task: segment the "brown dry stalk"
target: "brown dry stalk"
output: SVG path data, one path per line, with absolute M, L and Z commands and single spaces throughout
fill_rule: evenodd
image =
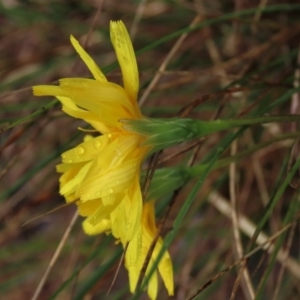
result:
M 294 25 L 292 29 L 291 27 L 284 28 L 278 33 L 274 35 L 266 42 L 256 47 L 252 48 L 248 51 L 240 55 L 231 59 L 221 63 L 211 68 L 212 71 L 219 68 L 226 69 L 231 67 L 246 60 L 252 59 L 257 57 L 261 55 L 276 44 L 279 44 L 284 42 L 299 34 L 300 26 L 298 25 Z
M 228 272 L 236 266 L 242 263 L 257 252 L 262 249 L 264 249 L 268 248 L 268 244 L 272 242 L 274 240 L 280 235 L 288 229 L 296 222 L 297 222 L 300 217 L 300 212 L 293 221 L 284 227 L 275 234 L 266 240 L 257 247 L 244 256 L 240 259 L 236 261 L 232 264 L 214 276 L 208 281 L 190 297 L 186 300 L 190 300 L 195 299 L 196 295 L 197 296 L 204 290 L 220 277 Z M 300 273 L 299 271 L 298 276 L 299 278 Z
M 231 217 L 233 233 L 235 243 L 234 244 L 236 255 L 238 259 L 243 257 L 243 249 L 240 234 L 238 223 L 237 201 L 236 196 L 236 190 L 235 186 L 236 182 L 236 163 L 234 162 L 229 165 L 229 185 L 231 208 Z M 254 292 L 253 285 L 250 278 L 249 271 L 247 267 L 246 260 L 242 264 L 240 269 L 239 276 L 238 276 L 232 292 L 230 300 L 234 299 L 240 280 L 242 280 L 243 285 L 246 299 L 254 299 L 255 294 Z M 231 145 L 231 155 L 235 155 L 237 151 L 237 141 L 235 140 Z
M 47 268 L 38 285 L 33 296 L 32 296 L 31 300 L 37 300 L 47 279 L 61 252 L 71 232 L 72 228 L 73 228 L 78 217 L 78 215 L 77 210 L 76 212 L 73 216 L 63 236 L 56 250 L 51 259 Z
M 147 98 L 151 91 L 157 83 L 161 76 L 163 71 L 165 71 L 166 68 L 168 64 L 179 48 L 180 46 L 188 35 L 190 33 L 183 33 L 176 42 L 173 47 L 164 60 L 147 88 L 142 95 L 140 99 L 139 104 L 140 106 L 144 104 Z M 189 27 L 190 28 L 194 27 L 200 20 L 200 19 L 197 15 L 192 22 Z
M 219 211 L 224 215 L 229 218 L 231 217 L 231 207 L 228 200 L 223 197 L 223 196 L 216 192 L 212 192 L 208 198 L 208 202 L 210 203 Z M 286 265 L 286 267 L 291 274 L 296 278 L 300 280 L 300 266 L 297 261 L 290 257 L 286 258 L 286 251 L 282 249 L 279 249 L 276 260 L 281 263 Z M 256 229 L 256 225 L 245 216 L 242 214 L 240 214 L 238 220 L 238 225 L 240 230 L 250 238 L 252 237 Z M 272 253 L 275 247 L 272 245 L 267 246 L 269 238 L 264 232 L 260 232 L 255 242 L 259 245 L 264 245 L 263 248 L 265 250 L 269 253 Z

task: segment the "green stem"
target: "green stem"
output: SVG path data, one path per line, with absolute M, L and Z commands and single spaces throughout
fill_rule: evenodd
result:
M 22 118 L 21 118 L 5 127 L 2 131 L 3 132 L 18 125 L 22 124 L 33 119 L 33 118 L 38 116 L 46 112 L 52 107 L 59 102 L 57 101 L 59 100 L 53 100 L 45 105 L 41 108 L 37 110 L 33 113 Z
M 208 121 L 204 121 L 194 120 L 198 133 L 197 135 L 200 137 L 220 131 L 233 128 L 235 127 L 239 127 L 247 125 L 254 125 L 271 123 L 276 122 L 300 122 L 300 115 L 289 115 L 287 116 L 267 116 L 257 117 L 245 119 L 220 120 Z
M 221 131 L 238 127 L 276 122 L 300 122 L 300 115 L 289 115 L 285 116 L 262 116 L 250 118 L 222 120 L 206 121 L 188 118 L 154 119 L 145 118 L 141 119 L 124 119 L 119 121 L 123 123 L 123 128 L 128 131 L 137 133 L 147 137 L 147 138 L 143 145 L 150 145 L 153 152 L 167 148 L 171 146 L 185 142 L 192 139 L 201 137 Z

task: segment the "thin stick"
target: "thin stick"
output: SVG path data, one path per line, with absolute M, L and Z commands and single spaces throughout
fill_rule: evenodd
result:
M 215 191 L 209 195 L 208 200 L 214 207 L 227 217 L 230 218 L 231 216 L 231 207 L 229 202 L 224 197 L 217 193 Z M 277 261 L 281 263 L 286 265 L 286 267 L 292 275 L 300 281 L 300 266 L 298 262 L 294 259 L 290 257 L 286 258 L 286 250 L 280 249 L 277 255 Z M 243 215 L 240 213 L 238 220 L 238 225 L 241 231 L 245 233 L 248 237 L 252 237 L 256 229 L 256 225 Z M 260 232 L 255 242 L 259 245 L 263 245 L 269 238 L 264 232 Z M 274 245 L 269 245 L 262 248 L 268 252 L 268 253 L 272 253 L 274 249 Z
M 123 261 L 128 248 L 129 243 L 127 241 L 127 245 L 126 243 L 124 250 L 120 259 L 119 262 L 117 269 L 114 275 L 113 279 L 109 288 L 106 294 L 108 296 L 116 280 L 117 276 L 118 275 Z
M 282 280 L 285 271 L 286 265 L 286 264 L 284 261 L 283 264 L 281 266 L 277 280 L 277 282 L 275 285 L 275 290 L 272 299 L 276 300 L 278 296 L 280 289 L 280 284 Z M 285 255 L 287 260 L 289 255 L 288 255 L 291 248 L 294 236 L 297 223 L 295 222 L 294 222 L 291 228 L 287 243 Z M 299 201 L 298 198 L 297 201 Z
M 243 249 L 241 241 L 238 223 L 237 209 L 236 192 L 235 186 L 236 170 L 236 163 L 234 162 L 230 164 L 229 171 L 230 180 L 229 183 L 230 195 L 231 207 L 232 205 L 231 214 L 232 226 L 233 230 L 233 234 L 235 242 L 235 249 L 237 258 L 243 258 Z M 245 260 L 242 264 L 239 275 L 235 283 L 231 296 L 230 300 L 234 299 L 239 283 L 240 279 L 242 279 L 243 285 L 245 288 L 245 295 L 247 299 L 254 299 L 254 295 L 255 295 L 247 266 Z M 235 155 L 237 151 L 237 143 L 238 142 L 234 141 L 231 146 L 231 155 Z
M 284 227 L 275 234 L 269 238 L 264 242 L 251 251 L 240 259 L 236 261 L 232 264 L 214 276 L 199 289 L 190 297 L 187 299 L 190 300 L 195 299 L 196 295 L 197 296 L 215 281 L 234 267 L 240 264 L 246 259 L 250 257 L 260 250 L 260 249 L 264 249 L 268 247 L 268 244 L 272 242 L 274 240 L 285 231 L 291 227 L 298 219 L 299 219 L 300 215 L 299 213 L 296 218 L 290 223 Z
M 22 227 L 25 226 L 30 223 L 40 218 L 55 212 L 65 207 L 69 206 L 74 203 L 66 203 L 62 205 L 51 210 L 41 214 L 27 221 L 21 225 Z
M 99 19 L 102 9 L 104 1 L 105 0 L 98 0 L 98 3 L 96 12 L 94 16 L 90 27 L 86 36 L 86 38 L 83 44 L 84 48 L 85 47 L 89 46 L 87 45 L 90 38 L 91 34 L 94 29 L 96 22 L 97 19 Z
M 77 210 L 76 212 L 72 218 L 70 223 L 65 232 L 53 256 L 43 276 L 40 281 L 38 286 L 31 300 L 37 300 L 47 279 L 51 270 L 56 262 L 60 254 L 62 249 L 65 244 L 76 221 L 78 217 L 78 215 Z
M 143 13 L 145 9 L 146 1 L 148 0 L 140 0 L 140 2 L 138 6 L 137 11 L 136 13 L 130 29 L 130 36 L 132 41 L 133 41 L 136 35 L 137 31 L 138 25 L 140 22 L 143 15 Z
M 88 43 L 93 30 L 97 19 L 99 19 L 99 17 L 101 13 L 102 8 L 104 0 L 99 0 L 98 3 L 96 12 L 92 20 L 92 22 L 88 31 L 86 35 L 86 37 L 83 43 L 83 47 L 86 48 L 88 48 Z M 72 71 L 73 73 L 76 69 L 80 60 L 77 59 L 74 64 L 73 67 Z
M 261 0 L 258 6 L 258 9 L 253 18 L 253 22 L 256 23 L 258 22 L 262 14 L 262 9 L 265 8 L 266 4 L 267 5 L 268 0 Z
M 190 33 L 183 33 L 176 42 L 175 44 L 164 60 L 156 73 L 154 77 L 147 88 L 144 92 L 140 99 L 139 104 L 139 105 L 143 105 L 151 91 L 157 83 L 161 76 L 163 71 L 165 71 L 166 68 L 168 64 L 182 43 L 188 35 Z M 197 24 L 200 20 L 199 16 L 196 16 L 190 25 L 190 28 Z

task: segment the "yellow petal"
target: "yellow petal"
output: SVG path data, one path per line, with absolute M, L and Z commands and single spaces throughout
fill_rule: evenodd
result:
M 153 235 L 155 236 L 157 230 L 155 220 L 155 209 L 154 207 L 155 201 L 149 201 L 144 203 L 143 212 L 143 221 L 144 219 L 143 225 L 146 230 L 151 233 L 151 236 Z M 150 236 L 150 240 L 152 240 L 152 236 L 151 238 Z
M 66 96 L 66 95 L 62 90 L 61 88 L 57 86 L 45 85 L 39 85 L 33 87 L 33 94 L 36 96 Z
M 60 194 L 63 195 L 64 195 L 75 192 L 83 181 L 88 171 L 92 164 L 92 162 L 88 162 L 81 168 L 74 178 L 73 178 L 66 183 L 65 184 L 61 184 L 60 189 Z
M 80 144 L 74 148 L 67 151 L 62 154 L 62 162 L 65 163 L 76 163 L 88 161 L 93 159 L 97 157 L 102 150 L 106 147 L 109 141 L 109 139 L 106 134 L 98 137 L 89 140 Z
M 93 214 L 86 218 L 87 222 L 89 222 L 91 226 L 96 226 L 104 219 L 108 219 L 110 213 L 116 208 L 116 204 L 111 205 L 103 206 L 105 205 L 99 205 L 99 206 Z M 99 200 L 100 202 L 100 199 Z
M 106 172 L 102 173 L 101 172 L 98 165 L 98 174 L 93 175 L 87 174 L 86 178 L 79 188 L 78 193 L 82 201 L 85 201 L 112 195 L 119 193 L 124 193 L 125 190 L 132 186 L 134 177 L 135 177 L 137 170 L 137 165 L 136 160 L 130 160 L 132 161 L 125 162 L 122 165 L 109 168 Z M 90 172 L 95 173 L 94 171 L 97 167 L 97 163 L 94 162 Z
M 82 168 L 85 164 L 86 163 L 68 164 L 64 163 L 56 166 L 57 172 L 62 173 L 63 173 L 59 179 L 60 183 L 60 187 L 64 187 L 66 185 L 75 178 L 82 169 Z M 67 203 L 73 202 L 75 200 L 79 198 L 75 195 L 75 193 L 76 189 L 69 189 L 69 191 L 64 195 L 66 199 Z
M 142 227 L 143 225 L 143 247 L 145 247 L 146 254 L 151 244 L 157 233 L 157 229 L 155 223 L 155 216 L 154 201 L 149 201 L 144 204 L 142 220 L 143 220 Z M 173 273 L 172 262 L 169 253 L 166 251 L 163 256 L 160 262 L 159 261 L 158 269 L 169 295 L 174 295 L 174 286 Z M 158 256 L 163 245 L 163 240 L 159 238 L 155 246 L 151 259 L 154 261 Z
M 151 300 L 155 300 L 157 296 L 158 288 L 158 283 L 157 272 L 155 271 L 152 275 L 149 281 L 148 286 L 148 293 L 149 297 Z M 152 263 L 149 263 L 148 268 L 148 270 L 150 270 L 152 266 Z
M 63 106 L 62 110 L 71 116 L 77 118 L 85 120 L 86 122 L 90 124 L 96 129 L 100 132 L 104 133 L 109 132 L 108 128 L 102 121 L 97 114 L 91 112 L 80 108 L 76 105 L 70 97 L 67 97 L 67 93 L 60 88 L 62 87 L 47 85 L 33 86 L 33 91 L 34 95 L 39 96 L 54 96 L 61 102 Z
M 141 224 L 142 204 L 142 198 L 139 187 L 137 191 L 132 192 L 130 191 L 139 185 L 135 184 L 121 200 L 119 204 L 116 208 L 111 214 L 112 234 L 118 239 L 120 239 L 124 247 L 128 241 L 130 242 L 128 247 L 127 254 L 128 265 L 130 266 L 135 265 L 140 255 L 142 247 L 141 229 L 140 222 Z M 136 177 L 136 181 L 138 181 L 138 177 Z
M 142 264 L 138 262 L 142 260 L 145 259 L 141 257 L 142 245 L 142 233 L 141 226 L 139 226 L 136 231 L 134 237 L 130 240 L 126 253 L 126 265 L 128 268 L 136 266 L 137 268 L 141 268 L 142 266 Z
M 72 44 L 75 49 L 91 72 L 96 80 L 104 82 L 108 82 L 106 78 L 99 68 L 95 62 L 89 55 L 81 46 L 77 40 L 71 35 L 70 38 Z
M 130 37 L 124 24 L 122 21 L 110 21 L 110 35 L 112 43 L 116 52 L 117 58 L 119 62 L 122 72 L 123 77 L 124 87 L 130 98 L 133 103 L 136 101 L 139 87 L 139 77 L 136 59 Z
M 94 137 L 92 135 L 88 134 L 86 135 L 85 135 L 83 140 L 85 141 L 83 142 L 87 142 L 94 139 Z
M 134 178 L 134 183 L 131 189 L 129 189 L 128 193 L 125 197 L 125 201 L 127 200 L 126 206 L 126 210 L 125 214 L 126 218 L 126 227 L 127 239 L 130 240 L 135 236 L 139 226 L 140 226 L 142 213 L 142 206 L 143 204 L 141 191 L 139 183 L 139 178 L 137 174 L 135 180 Z M 141 241 L 140 237 L 137 236 L 138 241 L 137 242 L 137 257 L 139 256 L 141 249 Z
M 78 208 L 78 214 L 81 216 L 86 217 L 91 215 L 97 210 L 99 206 L 103 205 L 101 199 L 95 199 L 95 200 L 84 202 L 84 203 L 80 201 L 77 202 Z
M 83 109 L 79 108 L 70 98 L 66 97 L 64 97 L 56 96 L 56 97 L 62 104 L 63 105 L 62 110 L 67 114 L 75 118 L 81 119 L 92 125 L 96 130 L 104 134 L 110 132 L 109 128 L 103 123 L 100 121 L 99 116 L 93 113 Z
M 136 147 L 139 140 L 135 135 L 113 134 L 111 135 L 106 135 L 112 140 L 100 153 L 99 151 L 98 159 L 93 161 L 93 163 L 84 181 L 78 190 L 78 194 L 82 201 L 90 200 L 102 197 L 111 196 L 122 192 L 125 195 L 126 190 L 132 187 L 135 181 L 134 180 L 135 176 L 139 173 L 140 164 L 143 156 L 136 155 L 134 158 L 128 157 L 130 152 Z
M 130 266 L 132 267 L 127 267 L 129 278 L 129 282 L 130 290 L 131 294 L 132 292 L 133 294 L 136 288 L 136 287 L 140 272 L 140 269 L 134 266 Z
M 139 166 L 145 155 L 145 148 L 140 148 L 139 146 L 141 142 L 142 138 L 137 135 L 133 134 L 113 134 L 111 138 L 115 139 L 115 144 L 110 144 L 110 148 L 107 147 L 107 152 L 109 152 L 113 155 L 110 158 L 110 166 L 117 165 L 122 163 L 126 160 L 135 160 Z M 108 164 L 104 161 L 109 157 L 99 157 L 99 164 Z
M 106 219 L 103 219 L 101 222 L 94 226 L 90 224 L 87 220 L 84 220 L 82 224 L 84 232 L 88 235 L 97 235 L 102 233 L 107 232 L 110 230 L 110 220 Z
M 59 173 L 65 173 L 64 176 L 68 172 L 73 172 L 73 174 L 69 176 L 72 178 L 75 176 L 84 164 L 85 163 L 75 164 L 63 163 L 61 164 L 56 165 L 56 171 Z
M 58 96 L 65 96 L 71 98 L 75 104 L 97 115 L 100 122 L 112 127 L 123 128 L 119 120 L 120 119 L 132 118 L 135 114 L 132 106 L 128 99 L 124 90 L 119 86 L 113 83 L 105 82 L 99 82 L 89 79 L 71 78 L 73 79 L 68 78 L 60 80 L 60 87 L 64 94 Z
M 172 262 L 169 253 L 166 251 L 163 256 L 158 266 L 159 272 L 162 278 L 169 295 L 171 296 L 174 295 L 174 286 L 173 271 Z M 157 257 L 159 252 L 160 252 L 163 242 L 161 238 L 157 242 L 154 253 L 155 258 Z
M 90 98 L 86 99 L 82 103 L 78 104 L 84 108 L 89 109 L 86 105 L 89 105 L 90 102 L 96 102 L 107 103 L 111 105 L 116 105 L 130 108 L 131 104 L 124 89 L 120 86 L 114 83 L 110 82 L 98 82 L 92 79 L 80 78 L 65 78 L 60 80 L 60 86 L 62 90 L 66 93 L 73 95 L 78 92 L 85 92 L 93 98 L 92 101 Z M 69 97 L 74 101 L 77 104 L 73 99 L 73 97 Z M 96 97 L 96 101 L 94 100 Z
M 66 200 L 67 203 L 76 202 L 74 201 L 78 200 L 78 198 L 75 193 L 71 193 L 69 194 L 64 196 Z

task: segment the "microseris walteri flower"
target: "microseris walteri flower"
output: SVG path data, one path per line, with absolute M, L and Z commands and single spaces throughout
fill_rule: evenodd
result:
M 81 119 L 90 124 L 93 128 L 102 134 L 97 137 L 87 136 L 78 146 L 62 154 L 62 163 L 57 166 L 57 171 L 61 173 L 60 182 L 60 192 L 65 198 L 67 202 L 77 202 L 79 214 L 85 217 L 89 226 L 84 227 L 86 234 L 92 234 L 102 220 L 110 219 L 112 234 L 124 244 L 132 239 L 140 223 L 142 211 L 142 198 L 139 181 L 139 172 L 141 163 L 152 148 L 143 144 L 145 139 L 143 135 L 126 131 L 119 119 L 144 119 L 137 104 L 137 95 L 139 87 L 139 75 L 135 55 L 129 35 L 122 21 L 110 22 L 110 36 L 122 72 L 123 86 L 108 81 L 100 69 L 75 38 L 71 35 L 71 43 L 91 72 L 95 79 L 75 78 L 64 78 L 59 81 L 59 86 L 44 85 L 32 87 L 35 96 L 54 96 L 61 102 L 63 111 L 74 118 Z

